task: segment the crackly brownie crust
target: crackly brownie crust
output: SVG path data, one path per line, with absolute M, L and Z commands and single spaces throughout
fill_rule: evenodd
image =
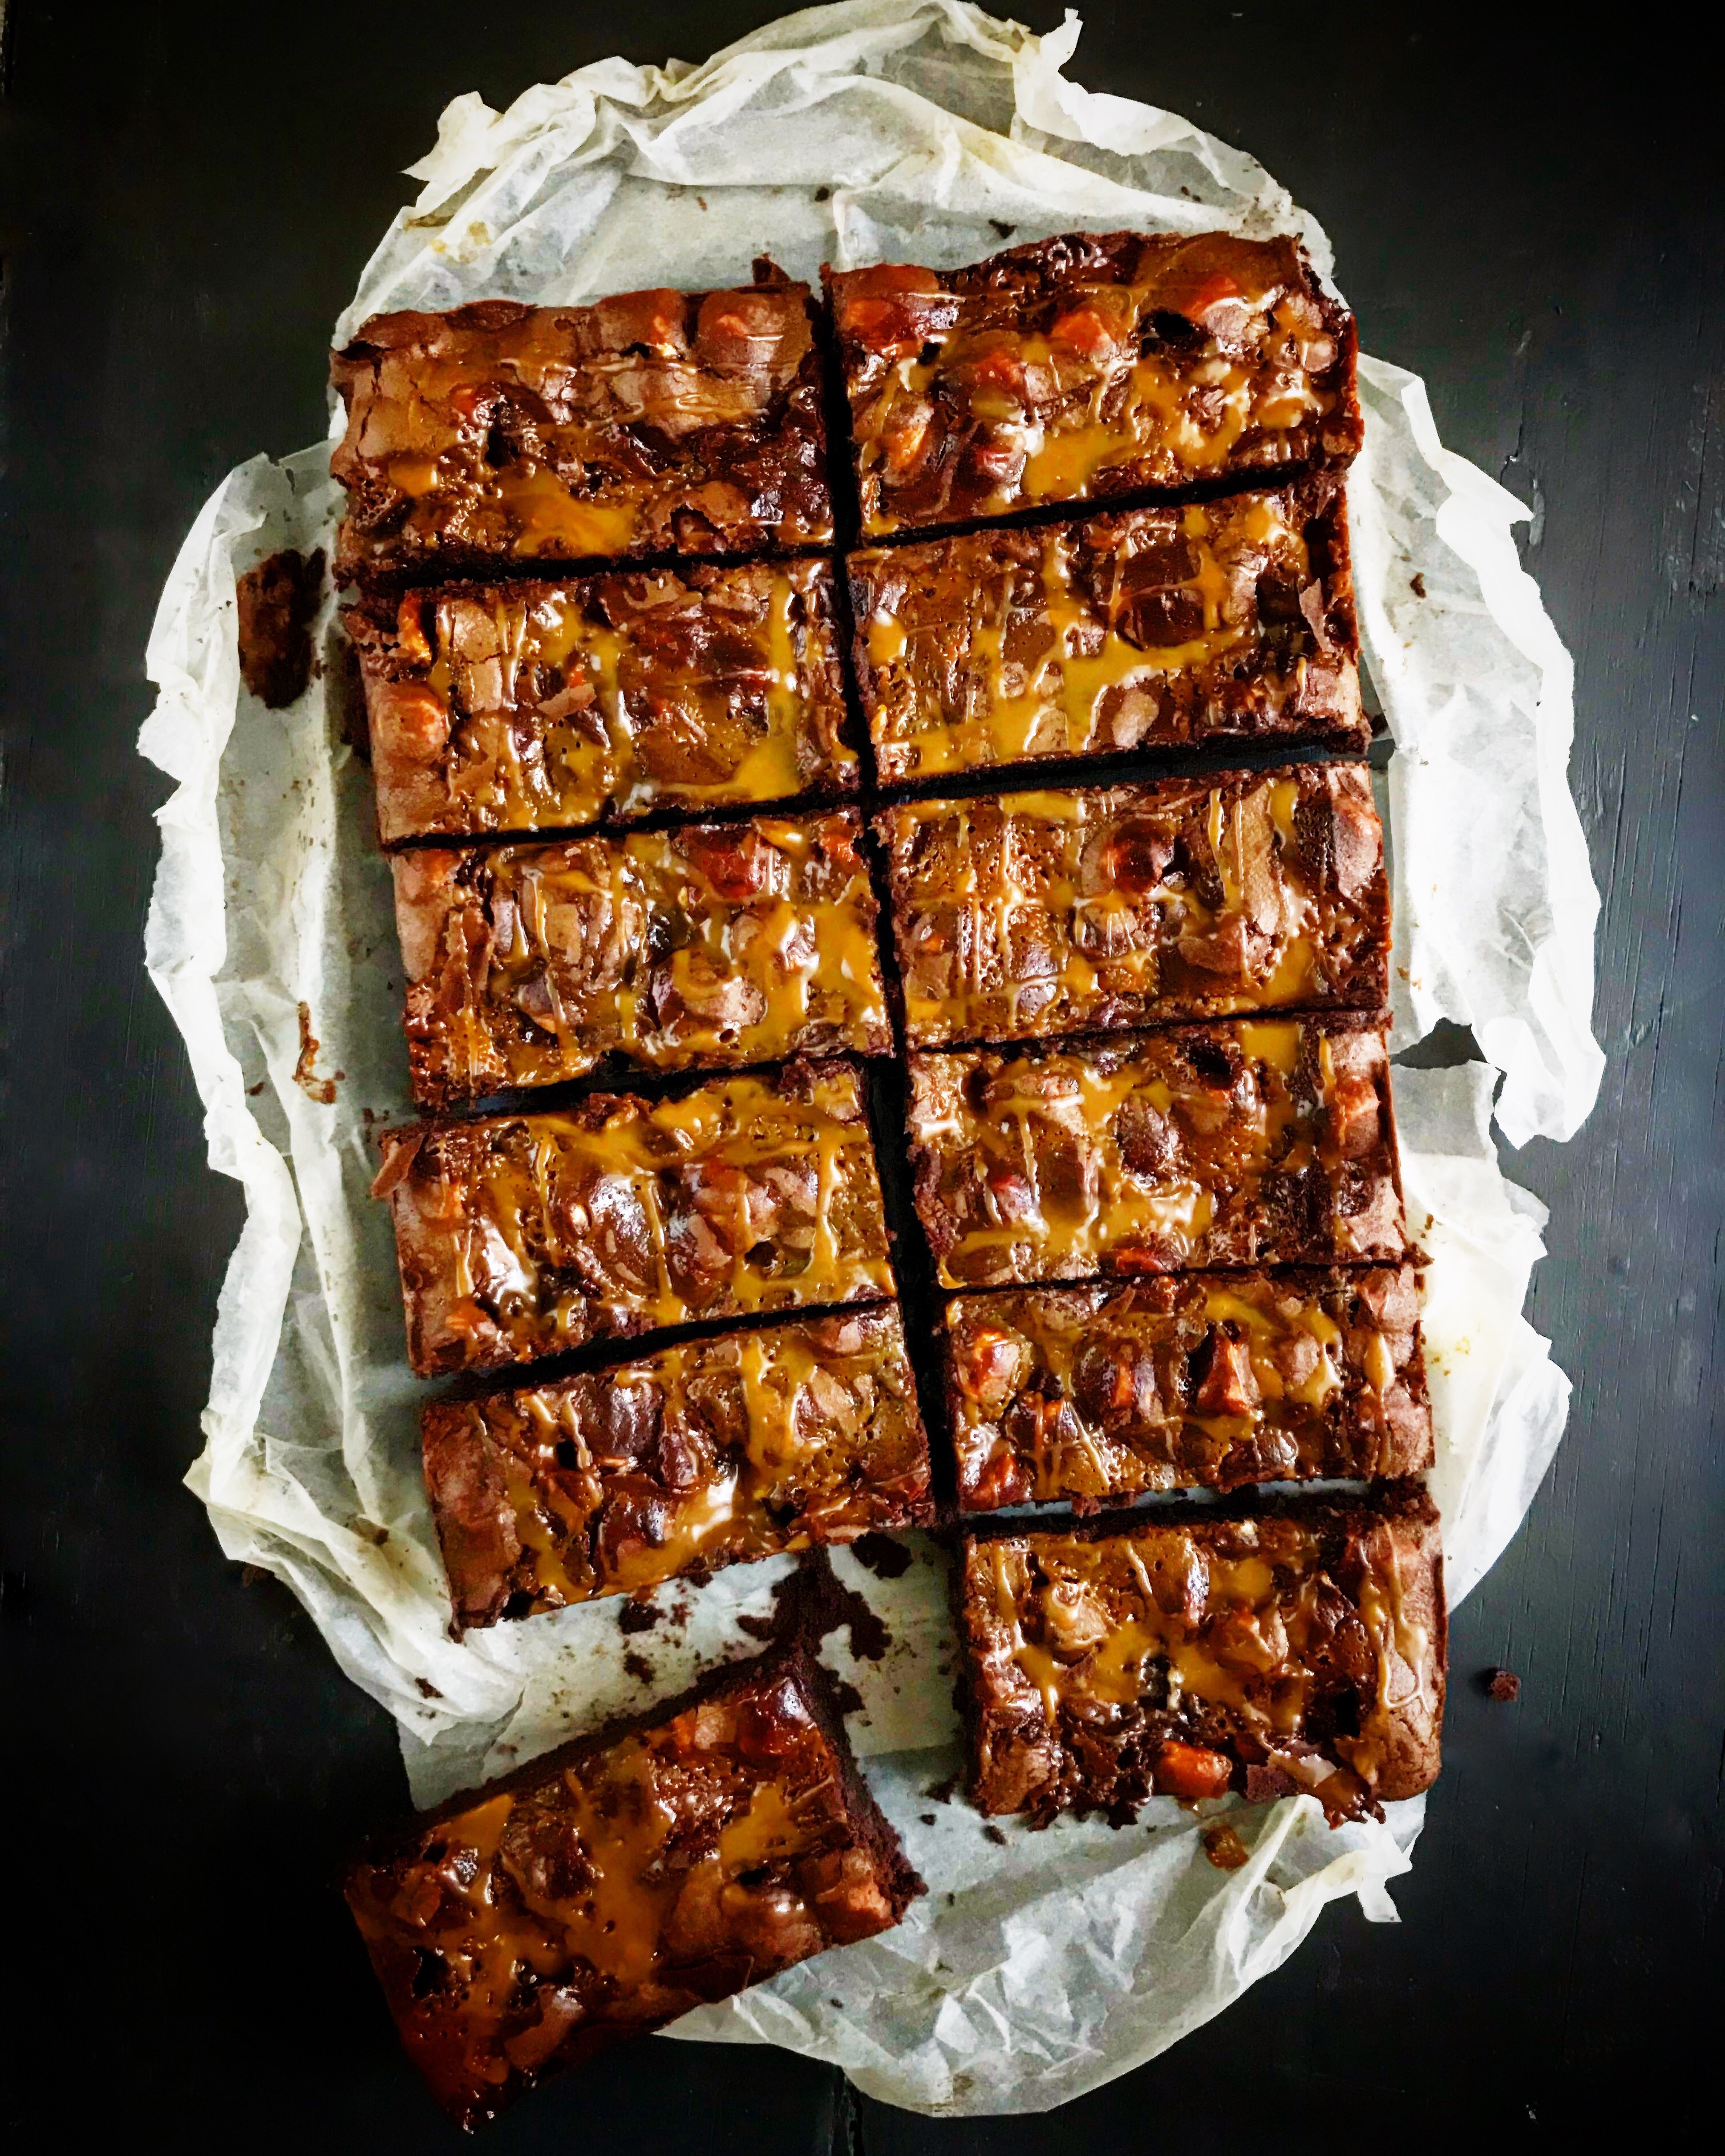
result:
M 1066 234 L 947 272 L 894 264 L 826 276 L 848 395 L 865 535 L 1002 515 L 1027 506 L 1261 479 L 1300 468 L 1343 466 L 1358 449 L 1362 427 L 1354 386 L 1357 340 L 1353 316 L 1320 287 L 1298 243 L 1284 236 L 1259 242 L 1214 231 L 1195 235 Z
M 844 692 L 834 627 L 831 566 L 807 561 L 624 572 L 582 579 L 456 585 L 357 603 L 342 618 L 361 662 L 381 840 L 570 828 L 651 812 L 855 792 L 859 758 L 845 736 Z
M 544 1385 L 478 1399 L 438 1401 L 422 1410 L 424 1476 L 449 1579 L 456 1631 L 614 1594 L 639 1592 L 683 1574 L 925 1522 L 932 1517 L 928 1449 L 897 1309 L 886 1306 L 728 1333 Z
M 1318 1019 L 1240 1020 L 1075 1042 L 1056 1050 L 914 1055 L 910 1060 L 910 1127 L 916 1208 L 944 1286 L 980 1286 L 1271 1264 L 1399 1261 L 1406 1246 L 1382 1019 L 1341 1014 Z
M 978 1512 L 1029 1502 L 1065 1501 L 1081 1511 L 1156 1491 L 1288 1480 L 1397 1478 L 1425 1471 L 1434 1452 L 1420 1317 L 1420 1284 L 1413 1266 L 1344 1272 L 1296 1270 L 1156 1276 L 1119 1287 L 1048 1288 L 958 1296 L 946 1310 L 946 1398 L 962 1510 Z
M 889 1930 L 924 1888 L 854 1765 L 829 1679 L 805 1652 L 783 1650 L 716 1672 L 689 1695 L 547 1754 L 502 1781 L 455 1798 L 368 1849 L 347 1873 L 346 1896 L 408 2054 L 455 2123 L 471 2131 L 547 2076 L 821 1952 Z
M 993 526 L 966 535 L 862 551 L 848 557 L 856 672 L 879 771 L 886 783 L 1042 758 L 1236 741 L 1315 740 L 1363 750 L 1371 732 L 1362 709 L 1345 497 L 1340 480 L 1319 475 L 1288 487 L 1178 506 L 1142 508 L 1028 529 Z
M 488 299 L 444 314 L 404 312 L 373 316 L 331 361 L 331 378 L 347 408 L 348 426 L 331 463 L 348 497 L 336 552 L 336 576 L 418 581 L 542 562 L 756 552 L 829 542 L 833 527 L 826 477 L 821 373 L 809 290 L 759 263 L 753 288 L 691 294 L 659 290 L 614 295 L 588 306 L 536 307 Z
M 583 1075 L 608 1055 L 659 1070 L 745 1065 L 803 1053 L 886 1054 L 892 1044 L 875 941 L 877 901 L 857 846 L 861 824 L 854 810 L 799 819 L 776 819 L 484 850 L 416 849 L 393 857 L 398 923 L 407 979 L 405 1019 L 415 1101 L 425 1107 Z
M 965 1539 L 957 1598 L 966 1656 L 973 1799 L 985 1813 L 1099 1812 L 1125 1820 L 1153 1793 L 1194 1800 L 1235 1790 L 1256 1801 L 1301 1789 L 1317 1795 L 1332 1819 L 1360 1816 L 1426 1789 L 1439 1772 L 1447 1628 L 1436 1513 L 1422 1491 L 1402 1489 L 1377 1504 L 1271 1508 L 1173 1519 L 1165 1513 L 1081 1528 Z
M 927 1047 L 967 1040 L 1004 1041 L 1252 1010 L 1381 1007 L 1388 1001 L 1390 899 L 1369 771 L 1363 764 L 1327 764 L 1167 780 L 1147 785 L 906 802 L 876 819 L 891 865 L 892 914 L 910 1045 Z
M 713 1081 L 675 1099 L 593 1094 L 566 1112 L 424 1123 L 385 1132 L 375 1194 L 392 1202 L 412 1367 L 421 1374 L 492 1367 L 689 1321 L 875 1299 L 895 1292 L 880 1191 L 857 1069 L 844 1061 L 792 1065 L 775 1080 L 751 1075 Z

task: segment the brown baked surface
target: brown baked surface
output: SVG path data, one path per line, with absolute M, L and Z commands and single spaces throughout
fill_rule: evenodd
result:
M 1060 1049 L 911 1055 L 909 1116 L 916 1208 L 946 1287 L 978 1286 L 1262 1265 L 1399 1261 L 1406 1246 L 1382 1019 L 1341 1014 L 1320 1019 L 1240 1020 L 1070 1043 Z
M 824 275 L 834 311 L 866 535 L 997 516 L 1025 507 L 1273 477 L 1300 468 L 1343 466 L 1358 449 L 1362 426 L 1354 385 L 1357 337 L 1353 316 L 1320 288 L 1301 248 L 1290 238 L 1255 241 L 1214 231 L 1194 235 L 1066 234 L 947 272 L 897 264 Z
M 548 2076 L 825 1950 L 891 1929 L 923 1887 L 855 1767 L 827 1678 L 810 1656 L 783 1651 L 720 1671 L 682 1700 L 547 1754 L 501 1784 L 456 1798 L 367 1851 L 348 1871 L 346 1895 L 406 2050 L 446 2112 L 470 2131 Z
M 1322 764 L 1165 780 L 1146 785 L 908 802 L 885 810 L 875 824 L 889 855 L 893 922 L 910 1045 L 929 1047 L 968 1040 L 1007 1041 L 1255 1010 L 1378 1008 L 1388 1002 L 1390 898 L 1369 771 L 1364 764 Z
M 844 691 L 833 620 L 832 568 L 823 561 L 631 571 L 567 581 L 459 585 L 360 602 L 342 616 L 360 659 L 382 841 L 575 827 L 670 808 L 696 809 L 856 790 L 859 758 L 845 737 Z
M 456 1630 L 650 1588 L 677 1576 L 927 1522 L 932 1515 L 929 1452 L 897 1308 L 877 1307 L 737 1332 L 667 1348 L 655 1355 L 540 1386 L 475 1400 L 435 1402 L 421 1412 L 425 1480 L 449 1579 Z
M 1426 1471 L 1434 1452 L 1420 1317 L 1420 1281 L 1411 1265 L 1352 1271 L 1280 1270 L 1155 1276 L 1123 1286 L 1015 1290 L 957 1297 L 946 1309 L 946 1397 L 962 1509 L 977 1512 L 1029 1502 L 1066 1501 L 1081 1512 L 1151 1492 L 1286 1480 L 1394 1478 Z
M 690 1321 L 875 1299 L 895 1292 L 880 1187 L 857 1069 L 845 1061 L 793 1064 L 775 1080 L 747 1075 L 711 1082 L 676 1099 L 593 1094 L 565 1112 L 416 1124 L 382 1133 L 383 1165 L 372 1188 L 392 1202 L 412 1367 L 421 1374 L 495 1366 Z
M 406 1026 L 415 1101 L 426 1106 L 579 1077 L 609 1055 L 658 1070 L 747 1065 L 802 1053 L 887 1054 L 892 1044 L 876 946 L 877 901 L 857 846 L 861 824 L 855 810 L 823 815 L 476 850 L 415 849 L 393 856 L 398 922 L 406 976 Z
M 1173 1522 L 1153 1516 L 1101 1530 L 1062 1530 L 964 1541 L 959 1596 L 969 1698 L 973 1798 L 984 1813 L 1102 1812 L 1121 1820 L 1155 1793 L 1194 1799 L 1237 1790 L 1256 1800 L 1301 1789 L 1317 1795 L 1332 1818 L 1358 1817 L 1427 1788 L 1439 1772 L 1447 1627 L 1436 1512 L 1422 1491 L 1378 1505 L 1323 1506 Z
M 1185 505 L 1136 509 L 1029 529 L 992 527 L 965 535 L 863 551 L 848 557 L 857 675 L 880 777 L 887 784 L 1024 760 L 1235 741 L 1315 740 L 1363 750 L 1371 732 L 1362 709 L 1345 496 L 1339 478 L 1317 475 L 1285 488 Z
M 340 581 L 367 576 L 420 581 L 533 563 L 787 549 L 830 541 L 833 529 L 826 476 L 821 372 L 809 290 L 762 264 L 752 289 L 689 294 L 660 289 L 615 295 L 587 306 L 532 307 L 509 300 L 485 300 L 446 313 L 402 312 L 373 316 L 331 361 L 331 380 L 347 407 L 347 429 L 331 465 L 348 495 L 336 556 Z

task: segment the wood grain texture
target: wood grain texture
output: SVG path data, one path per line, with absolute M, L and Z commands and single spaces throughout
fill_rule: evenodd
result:
M 1175 2053 L 1049 2120 L 929 2123 L 852 2098 L 829 2073 L 781 2055 L 684 2046 L 619 2058 L 526 2107 L 487 2139 L 500 2154 L 642 2131 L 639 2092 L 650 2084 L 654 2144 L 688 2152 L 866 2150 L 870 2156 L 1019 2156 L 1092 2136 L 1101 2146 L 1335 2148 L 1339 2117 L 1539 2137 L 1634 2085 L 1645 2127 L 1682 2120 L 1684 2022 L 1717 1989 L 1725 1768 L 1719 1387 L 1725 651 L 1718 597 L 1725 549 L 1725 198 L 1704 70 L 1672 63 L 1671 37 L 1593 38 L 1502 12 L 1225 8 L 1179 19 L 1124 5 L 1093 7 L 1073 72 L 1086 85 L 1162 102 L 1250 149 L 1328 226 L 1367 348 L 1425 373 L 1444 438 L 1536 506 L 1525 555 L 1578 661 L 1577 790 L 1604 896 L 1597 1024 L 1610 1059 L 1598 1111 L 1572 1146 L 1532 1145 L 1511 1167 L 1554 1207 L 1532 1313 L 1578 1383 L 1571 1431 L 1526 1530 L 1457 1617 L 1446 1763 L 1395 1930 L 1335 1908 L 1289 1965 Z M 177 1480 L 195 1451 L 217 1289 L 240 1219 L 237 1192 L 209 1175 L 182 1049 L 139 967 L 162 781 L 131 751 L 150 701 L 141 660 L 159 585 L 204 495 L 233 463 L 316 439 L 324 425 L 322 342 L 448 96 L 475 87 L 494 103 L 611 51 L 698 57 L 778 11 L 771 6 L 665 6 L 639 19 L 423 0 L 381 65 L 336 69 L 355 31 L 189 3 L 91 18 L 52 0 L 12 0 L 0 182 L 5 326 L 3 930 L 5 960 L 4 1650 L 11 1727 L 39 1731 L 53 1774 L 11 1788 L 33 1975 L 18 2056 L 65 2059 L 70 2078 L 11 2077 L 0 2106 L 21 2147 L 85 2144 L 159 2112 L 190 2152 L 215 2148 L 243 2106 L 256 2148 L 300 2148 L 339 2117 L 344 2144 L 433 2150 L 449 2139 L 401 2061 L 327 1876 L 345 1846 L 403 1800 L 392 1726 L 343 1678 L 282 1589 L 242 1584 Z M 67 2002 L 90 1996 L 118 1876 L 150 1966 L 90 2058 Z M 235 1906 L 263 1893 L 295 1917 L 270 1964 L 238 1971 L 227 1946 Z M 1519 1705 L 1488 1702 L 1467 1676 L 1502 1662 L 1525 1680 Z M 126 1762 L 126 1837 L 115 1842 L 114 1759 Z

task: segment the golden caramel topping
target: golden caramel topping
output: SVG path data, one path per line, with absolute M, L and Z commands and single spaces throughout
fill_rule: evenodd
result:
M 662 1070 L 762 1062 L 802 1052 L 886 1053 L 891 1041 L 875 942 L 876 901 L 857 846 L 861 826 L 854 811 L 799 820 L 776 819 L 484 850 L 416 850 L 394 857 L 398 921 L 408 979 L 406 1020 L 416 1101 L 426 1106 L 580 1076 L 612 1053 Z
M 1130 1811 L 1155 1789 L 1189 1799 L 1242 1787 L 1253 1795 L 1299 1787 L 1317 1794 L 1332 1817 L 1354 1816 L 1425 1787 L 1435 1775 L 1443 1694 L 1444 1619 L 1435 1517 L 1424 1498 L 1388 1513 L 1312 1507 L 1305 1514 L 1143 1525 L 1117 1534 L 1040 1533 L 966 1543 L 962 1609 L 977 1716 L 974 1795 L 983 1810 L 1048 1815 L 1064 1809 Z
M 343 618 L 362 664 L 381 839 L 388 845 L 408 837 L 572 828 L 671 806 L 695 808 L 855 789 L 858 758 L 844 737 L 843 691 L 831 616 L 831 568 L 821 562 L 633 572 L 561 583 L 452 587 L 353 606 Z
M 476 1401 L 435 1403 L 422 1414 L 426 1479 L 449 1573 L 458 1626 L 484 1625 L 609 1594 L 643 1591 L 688 1571 L 853 1539 L 868 1531 L 906 1527 L 928 1516 L 929 1457 L 897 1311 L 866 1310 L 705 1339 L 560 1382 Z
M 1324 736 L 1364 745 L 1345 511 L 1340 482 L 1322 476 L 1284 490 L 1179 508 L 1141 509 L 1025 531 L 993 528 L 952 538 L 866 551 L 850 557 L 859 677 L 881 776 L 889 782 L 1033 759 L 1233 737 Z
M 696 1319 L 877 1298 L 894 1292 L 880 1188 L 856 1069 L 834 1062 L 792 1066 L 776 1082 L 749 1075 L 711 1084 L 676 1100 L 593 1095 L 567 1112 L 415 1126 L 384 1134 L 384 1164 L 373 1189 L 393 1202 L 413 1367 L 423 1374 L 525 1360 L 599 1337 L 623 1336 Z
M 943 274 L 887 265 L 828 276 L 845 373 L 865 533 L 1004 515 L 1020 506 L 1071 501 L 1349 460 L 1359 445 L 1353 319 L 1320 289 L 1297 244 L 1213 233 L 1194 235 L 1067 234 Z
M 1418 1276 L 1405 1267 L 1353 1272 L 1241 1272 L 1160 1276 L 1121 1288 L 1050 1289 L 960 1297 L 947 1309 L 947 1393 L 963 1507 L 971 1511 L 1060 1499 L 1086 1506 L 1183 1487 L 1217 1488 L 1286 1479 L 1395 1477 L 1422 1471 L 1431 1463 L 1432 1435 L 1420 1330 Z
M 1319 1019 L 1239 1021 L 1076 1044 L 1069 1049 L 1017 1055 L 985 1050 L 911 1057 L 910 1113 L 917 1209 L 945 1286 L 983 1286 L 1273 1263 L 1326 1263 L 1399 1260 L 1406 1245 L 1389 1113 L 1388 1066 L 1381 1023 L 1342 1015 Z
M 907 803 L 885 812 L 877 824 L 891 858 L 894 921 L 910 1043 L 929 1046 L 968 1040 L 1007 1040 L 1252 1009 L 1379 1006 L 1387 999 L 1389 900 L 1369 773 L 1363 765 L 1326 765 L 1111 789 Z
M 579 561 L 636 554 L 745 552 L 829 541 L 833 531 L 825 478 L 821 384 L 807 290 L 772 276 L 752 290 L 690 295 L 665 290 L 619 295 L 588 307 L 536 308 L 507 300 L 486 300 L 442 314 L 403 312 L 373 317 L 332 361 L 331 377 L 347 407 L 347 427 L 331 463 L 349 499 L 336 557 L 338 578 L 436 571 L 446 574 L 541 561 Z
M 895 1923 L 921 1884 L 897 1858 L 876 1852 L 878 1824 L 847 1796 L 845 1760 L 815 1717 L 804 1667 L 747 1667 L 655 1727 L 564 1748 L 506 1783 L 422 1821 L 393 1851 L 367 1857 L 350 1871 L 346 1895 L 409 2054 L 451 2117 L 470 2129 L 543 2075 L 834 1945 L 868 1937 Z

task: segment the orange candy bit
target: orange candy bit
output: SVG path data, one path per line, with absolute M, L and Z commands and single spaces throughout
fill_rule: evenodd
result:
M 1049 331 L 1050 340 L 1089 357 L 1100 358 L 1112 352 L 1117 341 L 1114 331 L 1096 307 L 1078 307 L 1056 318 Z
M 1158 1794 L 1168 1794 L 1187 1802 L 1225 1794 L 1231 1779 L 1234 1764 L 1227 1754 L 1173 1740 L 1164 1745 L 1156 1761 L 1153 1783 Z

